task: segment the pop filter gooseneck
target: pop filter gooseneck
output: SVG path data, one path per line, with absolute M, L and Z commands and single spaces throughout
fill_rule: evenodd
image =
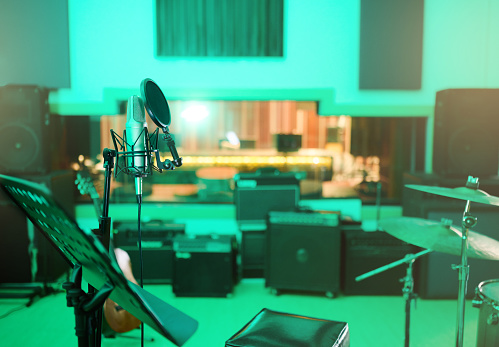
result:
M 151 78 L 146 78 L 141 83 L 140 89 L 142 98 L 144 102 L 145 108 L 151 119 L 164 133 L 163 138 L 166 142 L 173 157 L 173 161 L 166 160 L 164 163 L 159 160 L 159 155 L 157 155 L 157 164 L 160 169 L 169 169 L 171 170 L 182 165 L 182 158 L 178 155 L 173 138 L 169 132 L 169 126 L 171 122 L 171 116 L 169 106 L 163 93 L 157 84 Z

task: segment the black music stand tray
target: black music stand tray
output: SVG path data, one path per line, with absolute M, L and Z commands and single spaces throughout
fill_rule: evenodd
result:
M 116 261 L 112 260 L 102 243 L 93 233 L 80 229 L 75 220 L 68 215 L 54 200 L 50 191 L 44 186 L 24 180 L 0 174 L 0 186 L 23 211 L 26 215 L 39 229 L 42 233 L 58 250 L 65 259 L 74 268 L 71 281 L 66 283 L 68 306 L 75 307 L 76 333 L 78 340 L 79 346 L 100 346 L 100 329 L 95 322 L 100 322 L 99 318 L 95 319 L 97 310 L 101 309 L 104 301 L 108 297 L 117 303 L 144 323 L 151 327 L 176 345 L 181 346 L 191 337 L 198 327 L 198 322 L 125 278 Z M 81 290 L 81 281 L 82 277 L 89 283 L 89 287 L 96 288 L 96 293 L 86 293 Z

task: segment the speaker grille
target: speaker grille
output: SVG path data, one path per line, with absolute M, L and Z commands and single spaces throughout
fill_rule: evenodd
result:
M 49 113 L 48 96 L 48 89 L 35 86 L 9 85 L 0 88 L 0 146 L 2 150 L 0 156 L 0 172 L 16 174 L 44 174 L 62 167 L 62 118 Z
M 341 237 L 339 223 L 335 226 L 316 223 L 299 223 L 294 225 L 287 223 L 275 223 L 271 222 L 279 219 L 273 218 L 274 213 L 280 216 L 281 212 L 269 212 L 269 223 L 266 242 L 267 246 L 267 254 L 265 272 L 266 286 L 279 290 L 313 291 L 331 293 L 339 292 L 340 258 L 340 249 Z M 316 216 L 318 220 L 323 220 L 323 215 L 296 212 L 294 220 L 304 220 L 299 216 L 306 215 L 309 221 L 311 216 Z M 337 217 L 335 214 L 332 218 Z
M 22 124 L 10 123 L 0 128 L 0 137 L 4 145 L 3 149 L 0 153 L 0 169 L 4 172 L 9 172 L 13 167 L 23 171 L 32 165 L 39 154 L 40 148 L 40 142 L 38 137 L 32 129 Z

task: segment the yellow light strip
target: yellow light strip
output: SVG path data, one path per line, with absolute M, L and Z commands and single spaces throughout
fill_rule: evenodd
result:
M 310 156 L 264 156 L 185 156 L 183 159 L 183 165 L 287 165 L 285 164 L 294 165 L 315 165 L 330 166 L 332 161 L 331 157 Z

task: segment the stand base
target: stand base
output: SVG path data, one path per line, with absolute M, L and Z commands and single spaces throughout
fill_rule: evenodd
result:
M 45 287 L 42 283 L 18 283 L 20 284 L 12 283 L 5 283 L 0 285 L 0 298 L 26 298 L 31 299 L 37 296 L 43 297 L 43 296 L 47 295 L 53 291 L 52 288 Z

